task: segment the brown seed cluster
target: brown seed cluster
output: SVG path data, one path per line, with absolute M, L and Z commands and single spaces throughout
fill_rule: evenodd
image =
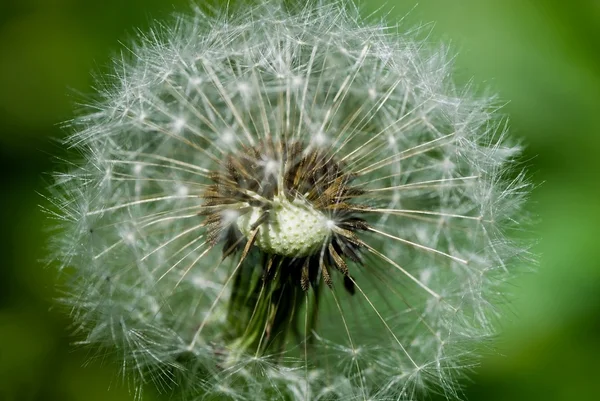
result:
M 209 242 L 213 246 L 223 244 L 223 259 L 238 251 L 242 251 L 242 260 L 247 256 L 259 232 L 273 217 L 274 199 L 300 200 L 311 208 L 327 217 L 330 222 L 329 232 L 322 244 L 309 255 L 290 256 L 273 253 L 264 255 L 263 277 L 267 280 L 274 274 L 273 266 L 287 266 L 283 271 L 305 291 L 318 284 L 320 275 L 327 286 L 332 287 L 331 269 L 339 270 L 344 277 L 344 285 L 349 292 L 354 293 L 354 284 L 350 277 L 346 259 L 360 264 L 360 250 L 363 245 L 356 232 L 369 229 L 366 221 L 355 211 L 359 208 L 368 209 L 351 201 L 364 191 L 351 184 L 355 176 L 345 170 L 343 163 L 338 162 L 324 149 L 307 147 L 299 142 L 275 142 L 266 140 L 254 146 L 244 146 L 234 154 L 227 155 L 217 170 L 209 174 L 212 183 L 203 194 L 205 222 Z M 236 223 L 236 217 L 260 209 L 260 216 L 251 227 L 251 234 L 244 236 Z

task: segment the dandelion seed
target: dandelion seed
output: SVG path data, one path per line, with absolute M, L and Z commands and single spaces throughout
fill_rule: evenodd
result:
M 522 220 L 521 207 L 529 188 L 522 174 L 511 174 L 511 165 L 520 150 L 507 140 L 505 124 L 493 115 L 493 103 L 454 88 L 448 77 L 451 68 L 445 48 L 429 49 L 411 33 L 363 22 L 346 1 L 315 2 L 294 10 L 275 0 L 266 0 L 238 15 L 215 17 L 196 9 L 191 16 L 179 16 L 173 28 L 160 28 L 141 38 L 126 61 L 118 61 L 115 83 L 105 88 L 90 114 L 74 121 L 74 132 L 66 143 L 82 152 L 85 160 L 69 173 L 58 175 L 52 190 L 61 229 L 53 239 L 53 257 L 72 273 L 64 299 L 86 344 L 118 352 L 121 367 L 139 384 L 152 379 L 160 390 L 178 392 L 183 399 L 379 400 L 390 399 L 417 400 L 429 391 L 442 391 L 449 397 L 457 396 L 462 367 L 471 365 L 477 344 L 492 333 L 497 285 L 511 277 L 513 260 L 527 250 L 507 236 Z

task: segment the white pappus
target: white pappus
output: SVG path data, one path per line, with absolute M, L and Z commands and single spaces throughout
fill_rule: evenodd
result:
M 419 400 L 429 391 L 444 392 L 450 399 L 460 394 L 457 378 L 476 360 L 478 345 L 494 333 L 495 303 L 503 298 L 500 285 L 514 275 L 514 261 L 528 250 L 511 236 L 525 222 L 522 207 L 530 188 L 522 172 L 514 169 L 520 148 L 507 138 L 505 121 L 498 117 L 493 102 L 452 85 L 452 64 L 446 48 L 420 41 L 418 32 L 364 22 L 348 1 L 310 1 L 297 8 L 276 0 L 267 0 L 218 15 L 197 9 L 143 35 L 119 61 L 86 114 L 73 120 L 66 145 L 78 151 L 84 160 L 58 175 L 51 189 L 57 229 L 51 240 L 51 260 L 58 260 L 67 277 L 62 301 L 69 306 L 82 342 L 113 355 L 135 383 L 154 382 L 159 389 L 185 400 Z

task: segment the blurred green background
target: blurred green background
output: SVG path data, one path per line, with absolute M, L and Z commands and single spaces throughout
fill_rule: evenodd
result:
M 390 12 L 390 21 L 406 15 L 406 27 L 422 22 L 436 21 L 429 40 L 443 39 L 459 51 L 457 63 L 459 77 L 474 77 L 475 82 L 489 87 L 508 103 L 502 111 L 511 117 L 513 134 L 528 143 L 527 153 L 534 183 L 542 183 L 534 193 L 529 207 L 541 216 L 537 251 L 542 255 L 538 273 L 525 275 L 512 288 L 517 297 L 503 320 L 503 334 L 495 341 L 499 352 L 486 358 L 465 385 L 467 398 L 472 401 L 518 400 L 598 400 L 600 373 L 600 0 L 422 0 L 414 10 L 414 0 L 367 0 L 365 11 Z M 93 91 L 90 71 L 106 71 L 111 59 L 135 34 L 135 28 L 145 29 L 155 19 L 164 19 L 175 10 L 186 10 L 189 0 L 0 0 L 0 225 L 0 401 L 54 400 L 59 401 L 132 400 L 127 388 L 115 374 L 115 367 L 107 363 L 86 365 L 87 352 L 70 347 L 69 318 L 52 308 L 53 272 L 38 261 L 44 255 L 45 219 L 39 208 L 48 177 L 45 173 L 54 169 L 50 155 L 61 152 L 53 139 L 65 136 L 59 124 L 71 117 L 77 102 Z M 145 400 L 161 399 L 149 390 Z

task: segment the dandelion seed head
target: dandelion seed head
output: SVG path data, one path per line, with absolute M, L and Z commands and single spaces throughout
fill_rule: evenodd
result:
M 174 119 L 173 124 L 173 128 L 175 132 L 179 132 L 180 131 L 184 128 L 186 124 L 186 120 L 182 117 L 178 117 Z
M 141 164 L 134 164 L 133 169 L 133 173 L 136 175 L 140 175 L 143 169 L 143 165 Z
M 527 245 L 511 237 L 528 222 L 521 208 L 531 187 L 515 162 L 520 152 L 491 98 L 479 97 L 452 83 L 452 53 L 425 40 L 426 32 L 363 21 L 348 1 L 313 1 L 298 9 L 278 0 L 265 0 L 240 12 L 209 14 L 198 9 L 144 35 L 115 64 L 112 83 L 103 86 L 89 113 L 75 119 L 66 145 L 77 150 L 85 159 L 57 176 L 51 191 L 58 231 L 52 238 L 51 256 L 69 276 L 64 298 L 84 343 L 107 351 L 120 360 L 119 367 L 137 384 L 153 381 L 161 391 L 178 392 L 182 399 L 380 400 L 420 400 L 428 391 L 445 393 L 450 399 L 459 396 L 457 381 L 477 357 L 477 344 L 495 333 L 496 304 L 503 296 L 502 284 L 514 276 L 516 260 L 527 256 Z
M 312 143 L 316 146 L 318 147 L 326 145 L 328 142 L 327 136 L 321 131 L 316 132 L 311 138 Z
M 188 195 L 189 194 L 189 190 L 188 186 L 181 184 L 177 184 L 175 189 L 175 193 L 181 197 L 184 197 Z

